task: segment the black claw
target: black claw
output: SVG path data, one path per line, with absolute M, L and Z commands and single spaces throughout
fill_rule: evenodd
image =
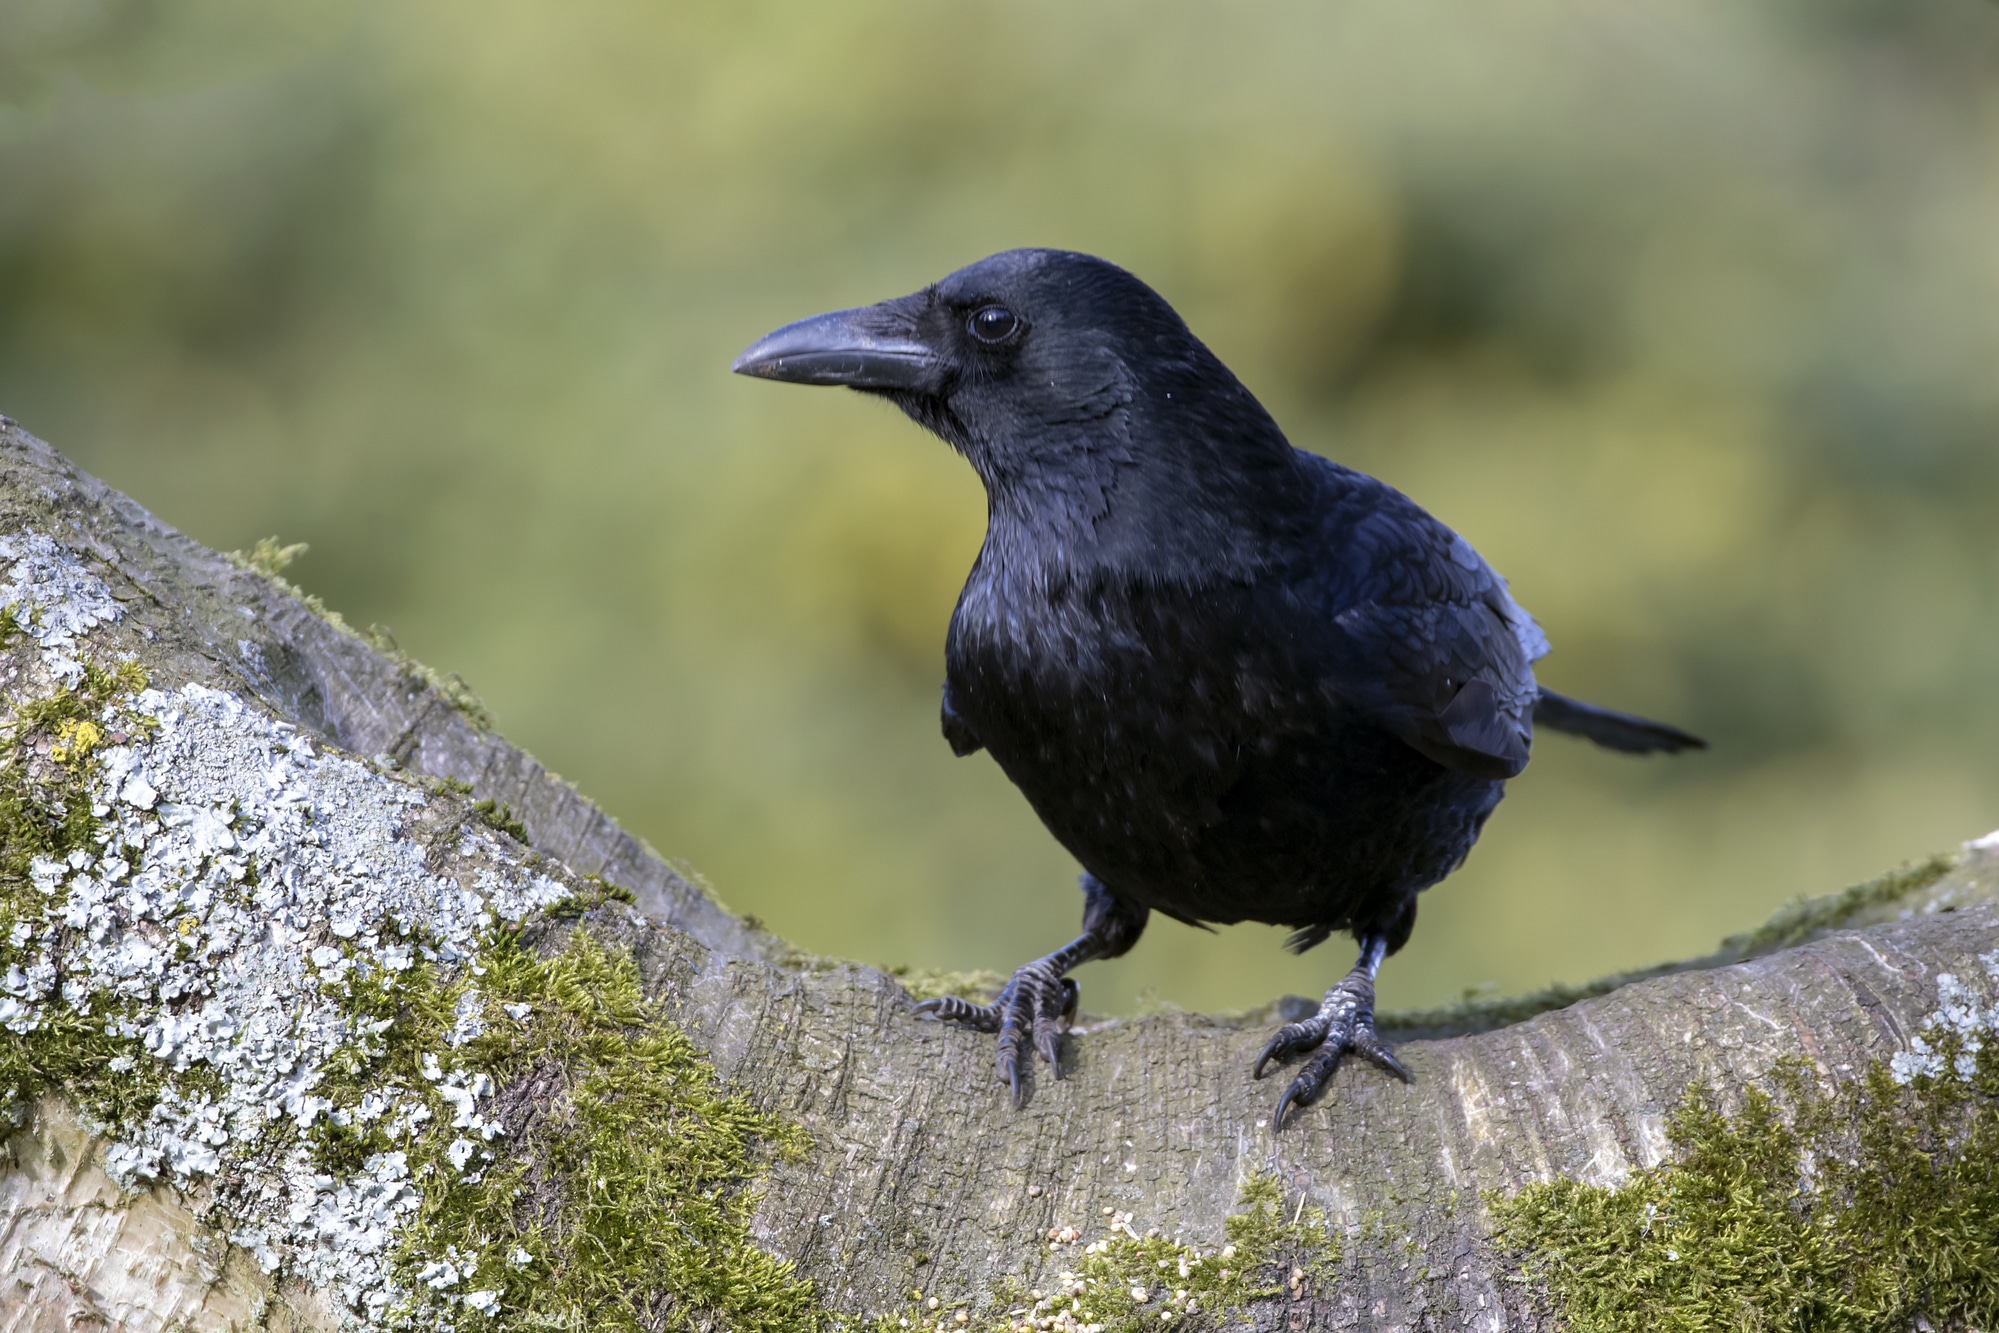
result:
M 1392 1074 L 1406 1084 L 1413 1083 L 1413 1077 L 1390 1050 L 1376 1036 L 1370 1024 L 1356 1033 L 1351 1045 L 1355 1052 Z
M 1001 1030 L 1001 1076 L 1009 1085 L 1012 1103 L 1016 1111 L 1024 1106 L 1027 1099 L 1027 1075 L 1033 1059 L 1026 1057 L 1031 1033 L 1038 1052 L 1040 1048 L 1041 1011 L 1048 1007 L 1045 997 L 1038 995 L 1026 978 L 1017 973 L 999 1002 L 1006 1006 L 1006 1018 Z
M 1256 1059 L 1252 1072 L 1253 1079 L 1260 1080 L 1265 1076 L 1266 1066 L 1276 1055 L 1283 1041 L 1281 1033 L 1278 1037 L 1273 1037 Z
M 1273 1123 L 1279 1130 L 1283 1127 L 1287 1110 L 1295 1104 L 1301 1111 L 1315 1102 L 1323 1092 L 1343 1059 L 1347 1047 L 1328 1043 L 1298 1074 L 1281 1098 Z
M 1329 1046 L 1324 1049 L 1301 1069 L 1281 1097 L 1273 1119 L 1273 1127 L 1280 1130 L 1285 1126 L 1287 1113 L 1295 1106 L 1301 1111 L 1314 1103 L 1323 1092 L 1341 1061 L 1343 1049 Z
M 1280 1064 L 1286 1064 L 1296 1057 L 1317 1048 L 1326 1038 L 1329 1025 L 1320 1025 L 1316 1019 L 1304 1022 L 1289 1024 L 1279 1030 L 1271 1039 L 1257 1059 L 1252 1072 L 1253 1079 L 1261 1079 L 1265 1075 L 1266 1067 L 1273 1059 Z

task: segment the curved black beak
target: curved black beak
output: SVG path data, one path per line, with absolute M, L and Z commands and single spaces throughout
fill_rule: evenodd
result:
M 939 359 L 932 349 L 912 336 L 911 321 L 896 301 L 879 305 L 818 315 L 781 327 L 750 346 L 732 364 L 735 373 L 782 381 L 815 385 L 838 385 L 866 389 L 926 391 L 936 383 Z

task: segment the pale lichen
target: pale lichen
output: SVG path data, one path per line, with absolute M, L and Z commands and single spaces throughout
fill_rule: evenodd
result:
M 78 638 L 98 626 L 118 620 L 123 612 L 104 584 L 71 553 L 40 532 L 25 530 L 0 536 L 0 559 L 9 562 L 8 578 L 0 586 L 0 607 L 10 614 L 10 622 L 38 645 L 44 667 L 58 680 L 72 687 L 81 680 L 82 666 L 75 655 Z
M 118 613 L 102 584 L 59 544 L 31 532 L 8 538 L 7 618 L 34 642 L 0 769 L 0 1093 L 15 1108 L 58 1092 L 92 1117 L 109 1175 L 127 1190 L 174 1183 L 262 1267 L 332 1294 L 353 1325 L 420 1327 L 616 1326 L 622 1308 L 634 1328 L 725 1319 L 737 1327 L 808 1327 L 819 1318 L 808 1287 L 748 1240 L 758 1142 L 795 1143 L 794 1133 L 723 1093 L 688 1038 L 639 994 L 634 966 L 579 933 L 547 958 L 522 945 L 522 926 L 599 907 L 620 896 L 597 881 L 561 878 L 483 825 L 507 821 L 333 751 L 233 694 L 193 684 L 155 690 L 134 666 L 100 667 L 81 637 Z
M 159 1087 L 144 1116 L 106 1124 L 108 1174 L 122 1184 L 213 1182 L 216 1205 L 251 1249 L 360 1311 L 381 1311 L 402 1294 L 382 1258 L 396 1226 L 422 1202 L 405 1164 L 408 1143 L 425 1135 L 430 1101 L 418 1088 L 387 1083 L 349 1099 L 326 1095 L 335 1058 L 381 1033 L 346 1002 L 354 983 L 406 972 L 417 960 L 451 972 L 471 970 L 491 931 L 569 893 L 548 875 L 505 864 L 498 849 L 463 841 L 452 864 L 433 873 L 424 849 L 398 827 L 426 804 L 426 794 L 344 756 L 322 753 L 309 738 L 225 693 L 190 684 L 172 692 L 147 689 L 113 702 L 102 729 L 149 736 L 96 751 L 84 782 L 96 826 L 85 846 L 32 859 L 12 912 L 8 1030 L 22 1035 L 94 1026 L 120 1049 L 111 1072 L 149 1076 Z M 394 1147 L 364 1160 L 352 1180 L 325 1173 L 315 1133 L 322 1123 L 382 1122 Z M 443 1088 L 491 1090 L 456 1068 L 439 1076 Z

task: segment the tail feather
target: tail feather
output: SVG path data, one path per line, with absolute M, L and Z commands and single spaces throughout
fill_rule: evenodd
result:
M 1634 754 L 1658 752 L 1675 753 L 1688 749 L 1708 749 L 1707 741 L 1672 726 L 1588 704 L 1542 688 L 1534 708 L 1535 725 L 1587 738 L 1601 747 Z

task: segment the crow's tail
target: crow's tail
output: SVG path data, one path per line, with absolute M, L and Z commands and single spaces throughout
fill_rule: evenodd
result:
M 1686 749 L 1707 749 L 1707 741 L 1672 726 L 1594 706 L 1542 688 L 1534 708 L 1535 725 L 1584 737 L 1600 746 L 1627 753 L 1639 754 L 1655 752 L 1676 753 Z

